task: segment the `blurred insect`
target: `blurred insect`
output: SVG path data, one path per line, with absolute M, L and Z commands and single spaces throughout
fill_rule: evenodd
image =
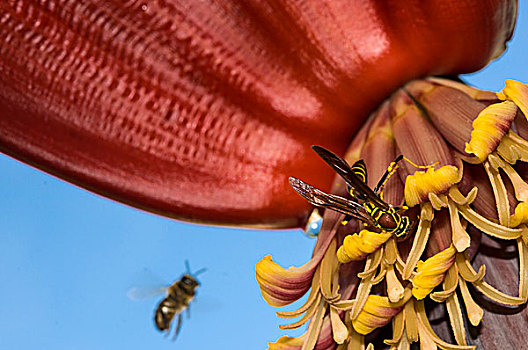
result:
M 348 190 L 352 198 L 350 199 L 326 193 L 294 177 L 289 178 L 290 186 L 298 193 L 314 206 L 328 208 L 346 215 L 343 224 L 347 223 L 352 218 L 362 221 L 366 226 L 379 232 L 383 231 L 394 234 L 398 238 L 406 237 L 412 230 L 414 226 L 408 216 L 401 214 L 408 208 L 404 206 L 400 207 L 395 207 L 383 201 L 383 189 L 390 177 L 398 169 L 398 162 L 405 158 L 401 155 L 392 162 L 373 190 L 367 184 L 367 170 L 363 160 L 359 160 L 351 166 L 343 159 L 325 148 L 318 146 L 312 146 L 315 152 L 345 180 Z
M 182 322 L 182 318 L 181 314 L 186 308 L 188 317 L 190 317 L 189 304 L 196 294 L 195 290 L 200 284 L 196 277 L 207 270 L 203 268 L 191 274 L 191 272 L 188 261 L 185 261 L 186 269 L 186 273 L 182 276 L 180 280 L 176 281 L 171 285 L 167 287 L 157 287 L 152 289 L 138 288 L 131 288 L 127 294 L 132 299 L 139 299 L 161 293 L 166 293 L 166 297 L 160 302 L 156 309 L 154 317 L 154 321 L 157 329 L 168 334 L 170 333 L 171 323 L 177 314 L 177 322 L 173 340 L 175 340 L 181 328 Z

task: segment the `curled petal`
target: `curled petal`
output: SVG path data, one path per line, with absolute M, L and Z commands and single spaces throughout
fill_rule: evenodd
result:
M 444 280 L 445 274 L 454 262 L 456 250 L 452 245 L 450 247 L 431 257 L 424 262 L 420 261 L 417 265 L 417 273 L 412 282 L 413 286 L 412 292 L 414 297 L 419 300 L 423 299 L 438 285 Z
M 493 104 L 484 109 L 473 122 L 473 129 L 469 143 L 466 144 L 465 152 L 473 154 L 482 162 L 487 158 L 490 153 L 494 151 L 504 136 L 509 130 L 517 112 L 517 107 L 512 101 L 506 101 L 501 103 Z
M 337 252 L 337 257 L 340 263 L 346 263 L 352 261 L 361 260 L 371 253 L 379 249 L 379 247 L 385 243 L 392 235 L 389 233 L 377 233 L 366 230 L 362 230 L 359 234 L 355 234 L 346 236 L 342 245 Z
M 427 201 L 430 193 L 437 194 L 443 194 L 452 186 L 460 180 L 458 169 L 454 166 L 448 165 L 435 170 L 432 168 L 427 169 L 427 171 L 418 171 L 411 175 L 407 176 L 405 183 L 405 198 L 407 206 L 413 206 Z
M 517 81 L 511 80 L 506 80 L 505 82 L 506 86 L 501 92 L 497 94 L 499 98 L 504 100 L 506 99 L 514 102 L 524 114 L 527 119 L 528 117 L 528 85 L 522 83 Z
M 515 212 L 510 217 L 510 226 L 512 227 L 516 227 L 522 224 L 524 224 L 528 223 L 528 203 L 526 202 L 520 202 L 515 208 Z
M 305 335 L 303 334 L 302 336 L 295 338 L 287 336 L 284 336 L 278 339 L 276 342 L 272 343 L 268 343 L 268 350 L 300 350 L 304 342 Z
M 374 330 L 387 324 L 392 320 L 392 318 L 402 310 L 402 306 L 396 307 L 391 305 L 387 297 L 376 295 L 369 295 L 367 300 L 362 310 L 356 319 L 352 321 L 353 328 L 360 334 L 364 335 L 368 334 Z
M 297 300 L 305 294 L 310 287 L 315 270 L 317 265 L 311 261 L 300 267 L 291 267 L 287 269 L 283 268 L 273 261 L 271 255 L 267 255 L 260 261 L 256 265 L 256 278 L 261 290 L 264 299 L 272 306 L 283 306 Z

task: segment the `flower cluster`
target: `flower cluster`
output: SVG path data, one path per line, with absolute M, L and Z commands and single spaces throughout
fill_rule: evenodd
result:
M 401 154 L 407 159 L 386 183 L 382 199 L 393 206 L 405 206 L 416 227 L 410 238 L 402 240 L 387 231 L 374 232 L 361 221 L 343 222 L 344 215 L 326 209 L 312 259 L 303 266 L 284 269 L 266 257 L 256 265 L 256 275 L 264 298 L 271 306 L 284 306 L 297 300 L 310 290 L 307 301 L 298 310 L 278 313 L 281 318 L 301 317 L 298 321 L 280 327 L 285 330 L 299 327 L 309 322 L 306 333 L 298 338 L 283 337 L 269 345 L 269 349 L 356 349 L 373 348 L 381 327 L 392 324 L 392 337 L 383 341 L 393 349 L 408 349 L 412 343 L 419 342 L 423 348 L 474 349 L 466 335 L 465 316 L 473 326 L 479 325 L 483 318 L 482 295 L 495 303 L 512 306 L 525 304 L 528 299 L 528 272 L 525 265 L 528 258 L 528 185 L 526 178 L 528 155 L 528 86 L 515 81 L 506 80 L 506 87 L 498 94 L 475 89 L 460 82 L 437 78 L 409 82 L 376 110 L 355 139 L 345 157 L 349 165 L 363 158 L 368 170 L 367 185 L 373 187 L 395 157 Z M 514 242 L 517 248 L 518 267 L 517 295 L 510 295 L 486 282 L 486 265 L 474 269 L 471 261 L 478 253 L 484 241 Z M 442 340 L 430 322 L 429 303 L 444 304 L 455 344 Z M 346 196 L 348 191 L 343 180 L 337 179 L 332 190 L 336 195 Z

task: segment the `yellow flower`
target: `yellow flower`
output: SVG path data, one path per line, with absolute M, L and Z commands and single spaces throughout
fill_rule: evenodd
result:
M 455 261 L 455 255 L 456 251 L 452 244 L 450 247 L 424 261 L 425 262 L 419 261 L 416 270 L 416 275 L 412 281 L 413 288 L 412 293 L 415 298 L 419 300 L 423 299 L 438 285 L 444 280 L 445 273 Z
M 361 230 L 359 234 L 347 235 L 344 240 L 343 245 L 337 250 L 337 257 L 340 263 L 346 263 L 355 260 L 362 260 L 369 254 L 375 251 L 389 239 L 392 235 L 388 233 L 378 233 L 365 230 Z
M 518 110 L 516 105 L 510 101 L 506 101 L 501 103 L 493 104 L 484 109 L 473 122 L 473 129 L 470 140 L 466 145 L 465 152 L 474 154 L 480 162 L 483 162 L 496 148 L 504 136 L 509 130 Z
M 528 223 L 528 203 L 526 202 L 521 202 L 516 206 L 514 214 L 510 216 L 510 224 L 512 227 L 516 227 L 522 224 L 524 224 Z
M 443 194 L 452 186 L 460 180 L 459 171 L 455 166 L 447 165 L 435 170 L 432 168 L 427 169 L 427 171 L 417 171 L 412 175 L 407 176 L 405 183 L 405 200 L 407 205 L 411 207 L 424 202 L 427 200 L 430 193 L 437 194 Z
M 528 116 L 528 85 L 522 83 L 517 81 L 511 80 L 505 80 L 505 88 L 501 92 L 497 94 L 500 99 L 505 100 L 509 100 L 515 103 L 521 110 L 524 116 Z
M 382 105 L 356 137 L 344 158 L 349 165 L 362 159 L 368 171 L 358 165 L 358 181 L 367 181 L 362 188 L 354 188 L 354 181 L 336 182 L 337 193 L 330 195 L 314 191 L 310 202 L 324 204 L 323 225 L 312 260 L 300 268 L 281 269 L 266 256 L 257 266 L 257 277 L 264 297 L 271 305 L 283 305 L 297 299 L 311 287 L 307 300 L 298 310 L 278 313 L 283 318 L 302 317 L 299 321 L 280 327 L 285 330 L 295 328 L 309 321 L 308 332 L 296 339 L 281 338 L 271 349 L 309 349 L 337 344 L 342 348 L 365 348 L 365 334 L 391 323 L 394 337 L 384 341 L 393 348 L 408 348 L 412 342 L 419 342 L 423 348 L 474 349 L 467 341 L 464 317 L 474 326 L 486 321 L 478 299 L 473 298 L 468 284 L 496 303 L 513 306 L 525 304 L 528 298 L 528 185 L 524 168 L 521 164 L 528 160 L 528 122 L 526 118 L 528 102 L 528 86 L 509 80 L 499 95 L 471 88 L 458 82 L 432 78 L 409 83 Z M 473 242 L 480 235 L 486 235 L 516 244 L 519 263 L 517 295 L 506 294 L 485 281 L 486 265 L 474 270 L 470 261 L 478 245 Z M 449 344 L 436 335 L 427 318 L 427 311 L 423 299 L 428 296 L 436 302 L 445 304 L 456 344 Z M 411 237 L 407 242 L 378 223 L 382 215 L 395 226 L 398 218 L 410 219 Z M 344 213 L 353 219 L 346 226 L 342 224 Z M 342 162 L 336 171 L 342 172 L 348 166 Z M 396 159 L 405 159 L 398 164 L 392 161 Z M 366 195 L 365 185 L 372 190 Z M 396 214 L 391 220 L 389 210 Z
M 352 321 L 352 325 L 357 332 L 362 335 L 367 335 L 375 329 L 383 326 L 389 323 L 395 315 L 399 313 L 402 309 L 402 306 L 394 307 L 389 301 L 387 297 L 376 295 L 369 295 L 364 307 L 356 319 Z

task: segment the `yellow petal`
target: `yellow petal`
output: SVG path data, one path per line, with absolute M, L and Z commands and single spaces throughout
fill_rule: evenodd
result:
M 302 335 L 301 337 L 295 338 L 284 336 L 278 339 L 276 342 L 272 343 L 268 343 L 268 350 L 292 350 L 296 349 L 297 350 L 301 348 L 304 342 L 305 335 Z
M 390 303 L 387 297 L 376 295 L 369 295 L 366 303 L 356 319 L 352 321 L 353 328 L 360 334 L 364 335 L 368 334 L 377 328 L 385 325 L 391 321 L 393 317 L 401 311 L 403 307 L 393 307 Z
M 355 234 L 346 236 L 342 245 L 337 252 L 337 257 L 340 263 L 346 263 L 352 261 L 362 260 L 371 253 L 379 249 L 379 247 L 385 243 L 392 235 L 389 233 L 377 233 L 366 230 L 362 230 L 359 234 Z
M 459 173 L 457 168 L 451 165 L 447 165 L 435 170 L 432 168 L 427 169 L 427 171 L 418 171 L 411 175 L 407 176 L 405 183 L 405 189 L 404 191 L 406 204 L 410 207 L 427 201 L 429 193 L 437 194 L 441 194 L 447 191 L 452 186 L 459 181 Z
M 497 94 L 500 99 L 505 100 L 507 99 L 514 102 L 521 110 L 526 117 L 528 117 L 528 85 L 522 83 L 517 81 L 511 80 L 505 80 L 506 87 L 501 92 Z
M 473 122 L 473 129 L 471 133 L 470 141 L 466 145 L 465 152 L 473 154 L 482 162 L 495 150 L 504 136 L 509 130 L 517 112 L 517 107 L 512 101 L 505 101 L 505 102 L 493 104 L 484 109 Z
M 524 224 L 528 223 L 528 203 L 526 202 L 521 202 L 516 206 L 514 214 L 510 216 L 510 226 L 512 227 L 516 227 L 520 225 L 520 224 Z
M 297 300 L 305 294 L 311 286 L 311 282 L 317 265 L 313 263 L 313 260 L 300 267 L 291 267 L 287 269 L 283 268 L 273 261 L 271 255 L 267 255 L 260 261 L 256 265 L 256 278 L 261 290 L 264 299 L 272 306 L 283 306 Z
M 424 262 L 419 262 L 417 266 L 416 276 L 414 278 L 412 282 L 413 286 L 412 292 L 414 297 L 419 300 L 423 299 L 438 285 L 444 280 L 445 274 L 454 262 L 456 250 L 452 244 L 448 248 L 436 254 L 428 259 Z

